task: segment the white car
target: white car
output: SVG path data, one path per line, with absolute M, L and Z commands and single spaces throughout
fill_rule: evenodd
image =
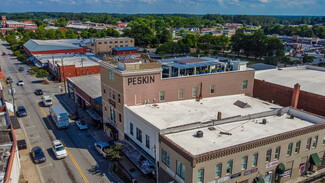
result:
M 105 150 L 110 149 L 110 145 L 106 142 L 95 142 L 94 145 L 95 149 L 99 152 L 99 155 L 100 153 L 102 157 L 105 158 L 107 157 L 107 152 L 106 154 Z
M 80 120 L 76 120 L 76 124 L 77 126 L 80 130 L 84 130 L 88 129 L 88 127 L 87 123 L 83 120 L 82 119 Z
M 24 81 L 23 80 L 19 80 L 17 83 L 18 86 L 23 86 L 24 85 Z
M 67 150 L 66 152 L 65 148 L 60 140 L 54 140 L 52 143 L 52 149 L 57 159 L 61 159 L 67 157 L 68 155 Z

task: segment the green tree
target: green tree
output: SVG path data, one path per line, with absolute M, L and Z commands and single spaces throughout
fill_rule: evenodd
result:
M 47 78 L 49 75 L 49 74 L 46 70 L 40 69 L 39 69 L 36 74 L 35 77 L 38 78 L 42 78 L 43 80 L 44 81 L 46 80 L 43 78 Z
M 60 27 L 66 27 L 67 23 L 66 19 L 64 17 L 60 17 L 55 23 L 55 26 Z
M 123 145 L 121 144 L 117 144 L 114 148 L 110 149 L 105 149 L 105 153 L 108 155 L 108 159 L 113 162 L 117 162 L 117 161 L 121 160 L 122 156 L 122 151 Z
M 36 34 L 37 39 L 45 40 L 46 38 L 46 31 L 44 27 L 42 26 L 41 26 L 37 28 L 35 32 Z
M 63 30 L 59 29 L 58 28 L 55 32 L 55 39 L 65 39 L 65 32 Z
M 244 43 L 245 45 L 244 38 L 244 30 L 242 29 L 238 29 L 235 34 L 231 37 L 231 49 L 236 52 L 237 52 L 238 56 L 240 53 L 240 51 L 244 49 Z
M 53 29 L 49 29 L 48 31 L 47 29 L 46 35 L 47 39 L 52 40 L 52 39 L 56 39 L 56 31 Z
M 270 37 L 267 37 L 264 41 L 264 50 L 266 55 L 269 56 L 284 56 L 284 46 L 282 42 L 283 41 L 278 38 Z
M 17 43 L 16 36 L 14 35 L 7 35 L 5 38 L 6 40 L 10 45 L 15 44 Z
M 305 54 L 302 59 L 302 62 L 305 63 L 312 63 L 314 61 L 314 57 L 312 56 L 307 55 Z
M 173 39 L 171 32 L 168 30 L 166 29 L 161 32 L 157 34 L 157 38 L 158 38 L 161 44 L 166 43 L 164 42 L 172 41 L 172 37 Z
M 65 31 L 66 40 L 67 39 L 76 39 L 77 37 L 77 35 L 75 34 L 73 30 L 69 29 Z
M 197 47 L 197 43 L 198 39 L 196 35 L 194 34 L 187 34 L 178 42 L 189 45 L 191 48 L 195 48 Z

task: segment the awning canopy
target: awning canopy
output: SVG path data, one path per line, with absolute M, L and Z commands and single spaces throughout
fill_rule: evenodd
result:
M 285 165 L 282 163 L 281 163 L 277 166 L 276 171 L 276 173 L 281 174 L 283 174 L 285 171 Z
M 256 177 L 254 180 L 254 183 L 265 183 L 264 179 L 260 177 Z
M 320 159 L 317 153 L 315 153 L 310 156 L 311 162 L 312 164 L 316 165 L 320 165 L 321 163 Z

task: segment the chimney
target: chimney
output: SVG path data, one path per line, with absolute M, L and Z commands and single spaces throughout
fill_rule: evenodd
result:
M 298 102 L 300 91 L 300 86 L 297 82 L 297 84 L 295 84 L 293 91 L 292 99 L 291 104 L 291 105 L 293 108 L 297 108 Z
M 220 120 L 221 120 L 222 116 L 222 114 L 223 113 L 219 112 L 218 113 L 217 119 Z

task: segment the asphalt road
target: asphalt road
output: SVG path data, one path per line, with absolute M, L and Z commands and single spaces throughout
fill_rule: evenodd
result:
M 46 162 L 41 164 L 35 165 L 40 174 L 40 178 L 42 182 L 51 183 L 89 183 L 93 183 L 116 182 L 111 172 L 108 171 L 109 161 L 104 159 L 94 150 L 93 145 L 96 142 L 96 138 L 90 130 L 84 131 L 79 131 L 72 121 L 70 124 L 70 128 L 61 130 L 57 129 L 52 121 L 47 118 L 49 114 L 49 108 L 41 105 L 41 97 L 34 94 L 35 89 L 42 89 L 44 94 L 52 97 L 54 106 L 60 104 L 60 102 L 55 95 L 60 93 L 58 86 L 63 84 L 52 84 L 46 85 L 38 83 L 38 79 L 30 75 L 27 71 L 29 67 L 25 64 L 21 64 L 11 53 L 6 47 L 6 43 L 0 40 L 0 53 L 5 52 L 8 54 L 4 56 L 0 55 L 0 60 L 2 71 L 7 77 L 10 76 L 13 80 L 13 86 L 16 90 L 15 97 L 15 106 L 24 105 L 27 111 L 28 116 L 21 118 L 22 127 L 27 135 L 27 142 L 31 147 L 40 146 L 43 150 L 46 156 Z M 54 155 L 51 149 L 51 142 L 56 139 L 61 139 L 66 147 L 69 155 L 66 159 L 57 160 Z M 24 80 L 25 86 L 16 86 L 17 80 Z M 10 97 L 5 90 L 6 99 L 10 101 Z M 24 71 L 18 72 L 19 67 L 24 67 Z

